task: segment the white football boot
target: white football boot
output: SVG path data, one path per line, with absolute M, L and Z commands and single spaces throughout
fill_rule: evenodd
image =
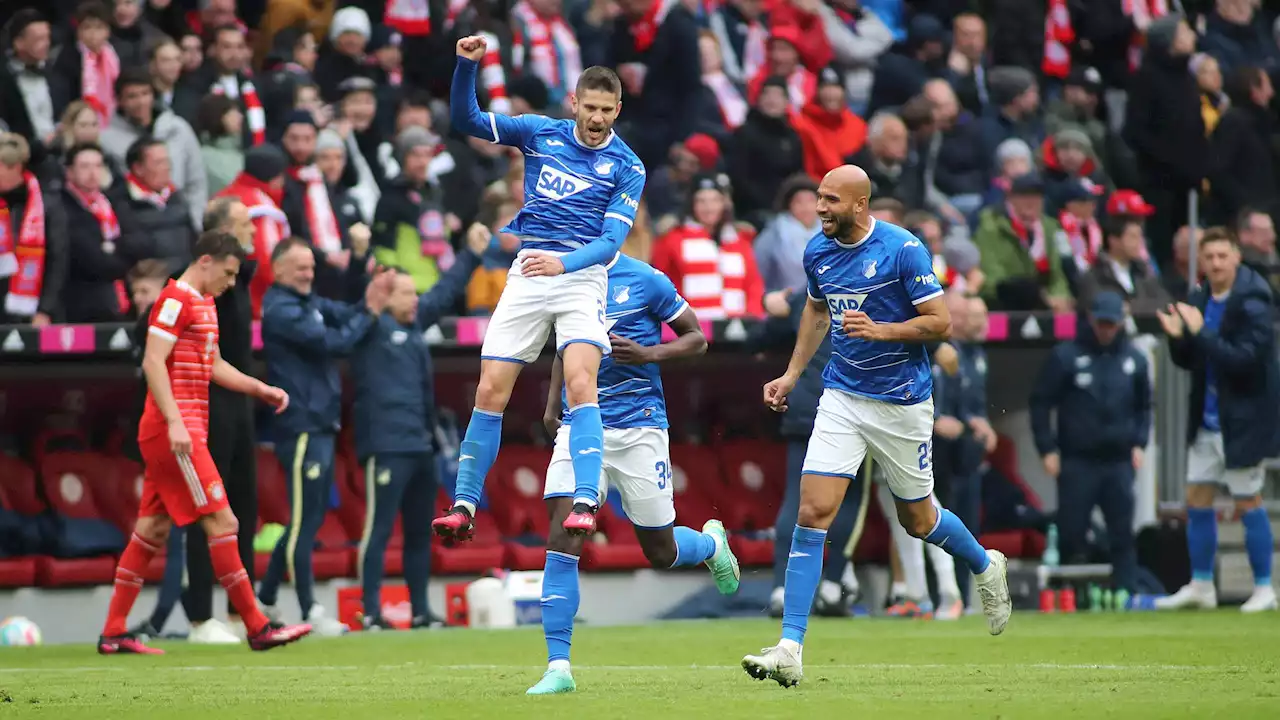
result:
M 761 655 L 746 655 L 742 661 L 742 667 L 753 678 L 759 680 L 772 679 L 785 688 L 793 687 L 803 679 L 803 669 L 799 654 L 779 643 L 779 645 L 762 649 Z
M 1158 610 L 1185 609 L 1215 609 L 1218 604 L 1216 590 L 1211 581 L 1201 581 L 1193 580 L 1171 595 L 1154 598 L 1154 607 Z
M 218 619 L 210 619 L 192 628 L 188 637 L 188 642 L 195 644 L 226 645 L 240 644 L 243 640 L 232 631 L 228 626 Z
M 1240 608 L 1241 612 L 1248 613 L 1254 613 L 1268 611 L 1273 611 L 1280 607 L 1274 587 L 1269 584 L 1262 586 L 1257 586 L 1249 599 Z
M 989 567 L 983 572 L 975 576 L 975 584 L 984 614 L 987 618 L 990 634 L 994 636 L 1003 632 L 1010 618 L 1012 607 L 1007 578 L 1007 560 L 1005 555 L 999 551 L 987 549 L 986 552 L 990 561 Z

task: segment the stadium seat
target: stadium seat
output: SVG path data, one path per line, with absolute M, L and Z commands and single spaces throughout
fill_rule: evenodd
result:
M 37 581 L 37 570 L 40 558 L 32 556 L 0 559 L 0 588 L 17 588 L 35 585 Z
M 259 516 L 263 521 L 287 526 L 290 519 L 289 490 L 289 481 L 272 449 L 264 447 L 259 447 L 255 450 L 257 470 Z
M 442 575 L 459 575 L 480 574 L 495 568 L 503 568 L 505 551 L 496 521 L 487 510 L 479 510 L 475 519 L 475 536 L 469 541 L 448 546 L 436 539 L 432 538 L 432 573 Z M 450 500 L 443 486 L 438 492 L 436 508 L 449 507 Z
M 629 520 L 606 504 L 599 509 L 597 517 L 598 525 L 597 533 L 584 544 L 582 554 L 582 562 L 584 569 L 596 571 L 615 571 L 648 568 L 650 564 L 641 547 Z
M 36 584 L 45 587 L 66 587 L 109 584 L 114 576 L 116 559 L 113 555 L 78 559 L 58 559 L 47 557 L 37 558 Z
M 516 570 L 533 570 L 543 568 L 545 561 L 545 544 L 549 528 L 549 520 L 542 496 L 545 482 L 545 473 L 550 457 L 550 449 L 513 445 L 503 446 L 490 474 L 490 510 L 497 528 L 505 541 L 505 567 Z
M 999 550 L 1011 558 L 1038 558 L 1043 554 L 1045 547 L 1045 539 L 1043 534 L 1033 529 L 1014 529 L 994 532 L 983 532 L 978 540 L 984 547 Z M 1037 509 L 1042 509 L 1042 502 L 1038 495 L 1023 478 L 1018 469 L 1017 449 L 1012 439 L 1007 436 L 999 435 L 996 449 L 989 454 L 988 459 L 992 468 L 1002 475 L 1019 488 L 1027 499 L 1028 504 Z
M 786 451 L 781 445 L 758 441 L 737 441 L 720 445 L 715 450 L 722 467 L 727 490 L 724 496 L 728 507 L 722 520 L 729 529 L 737 531 L 765 531 L 774 525 L 786 484 Z
M 105 458 L 109 464 L 105 466 L 99 484 L 95 486 L 95 498 L 104 515 L 114 523 L 127 535 L 132 533 L 136 520 L 142 494 L 144 469 L 141 464 L 124 457 L 116 456 Z
M 89 554 L 94 551 L 86 549 L 116 543 L 115 552 L 122 550 L 129 536 L 121 532 L 102 510 L 95 497 L 111 491 L 115 480 L 109 459 L 97 453 L 87 452 L 55 451 L 46 454 L 40 467 L 41 484 L 52 509 L 65 520 L 60 537 L 60 544 L 72 543 L 77 549 L 64 551 L 70 554 Z M 114 554 L 103 553 L 94 557 L 48 558 L 42 561 L 38 574 L 41 584 L 53 586 L 96 584 L 109 582 L 113 576 L 116 560 Z
M 46 511 L 48 506 L 40 496 L 35 471 L 21 459 L 0 453 L 0 505 L 23 516 L 36 516 Z
M 42 430 L 32 443 L 32 455 L 34 463 L 37 467 L 42 466 L 45 458 L 48 453 L 60 451 L 88 451 L 91 447 L 88 438 L 82 430 L 71 428 L 52 428 Z
M 670 447 L 672 466 L 672 479 L 678 523 L 699 529 L 707 520 L 718 516 L 720 511 L 717 504 L 726 491 L 719 461 L 711 450 L 701 446 L 685 444 L 675 444 Z

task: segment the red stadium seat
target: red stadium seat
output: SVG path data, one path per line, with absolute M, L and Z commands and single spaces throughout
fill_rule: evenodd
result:
M 40 558 L 32 556 L 0 559 L 0 587 L 7 588 L 17 588 L 35 585 L 37 580 L 37 571 Z
M 629 520 L 606 504 L 600 508 L 597 517 L 598 526 L 597 533 L 584 544 L 582 554 L 582 564 L 585 569 L 597 571 L 608 571 L 631 570 L 651 567 L 635 535 L 634 529 Z
M 52 507 L 58 514 L 69 518 L 84 519 L 110 519 L 96 498 L 111 492 L 116 488 L 115 472 L 110 460 L 101 454 L 91 452 L 55 451 L 46 454 L 40 466 L 41 483 L 46 497 Z
M 786 450 L 777 444 L 758 441 L 739 441 L 720 445 L 715 449 L 722 465 L 727 489 L 725 497 L 730 503 L 728 517 L 722 519 L 728 528 L 735 530 L 763 531 L 773 527 L 786 483 Z
M 549 519 L 542 496 L 545 484 L 545 472 L 551 456 L 550 450 L 524 446 L 509 445 L 503 447 L 489 475 L 488 484 L 489 510 L 499 532 L 506 540 L 503 565 L 511 570 L 534 570 L 542 568 L 545 562 L 545 544 L 549 528 Z M 540 538 L 542 545 L 529 545 L 513 541 L 516 537 L 527 541 L 533 538 Z
M 141 464 L 124 457 L 109 457 L 109 467 L 105 468 L 99 484 L 95 486 L 95 498 L 102 512 L 126 534 L 131 534 L 135 525 L 143 489 L 144 469 Z
M 44 587 L 65 587 L 109 584 L 114 576 L 116 560 L 113 556 L 101 556 L 92 558 L 72 559 L 58 559 L 46 557 L 39 558 L 37 562 L 36 583 Z
M 21 515 L 35 516 L 45 512 L 47 506 L 40 496 L 35 471 L 19 458 L 0 454 L 0 505 Z
M 720 510 L 716 502 L 725 495 L 725 487 L 719 461 L 711 450 L 701 446 L 682 444 L 671 445 L 672 481 L 678 523 L 698 529 L 709 519 L 719 518 Z
M 291 515 L 289 501 L 290 481 L 271 448 L 259 447 L 255 450 L 257 471 L 259 517 L 265 522 L 288 526 Z
M 1038 558 L 1043 554 L 1045 547 L 1045 539 L 1042 533 L 1029 529 L 982 533 L 978 541 L 985 547 L 1001 551 L 1011 558 Z M 998 437 L 997 447 L 988 457 L 991 466 L 1021 490 L 1032 507 L 1038 509 L 1042 508 L 1042 501 L 1029 484 L 1025 482 L 1018 470 L 1017 448 L 1010 437 L 1002 435 Z
M 487 510 L 479 510 L 475 519 L 475 535 L 470 541 L 447 546 L 433 537 L 432 542 L 432 573 L 442 575 L 481 574 L 491 569 L 504 567 L 505 552 L 500 531 L 493 516 Z M 435 508 L 442 509 L 452 505 L 443 486 L 438 492 Z M 393 535 L 393 541 L 398 539 Z M 422 521 L 429 522 L 429 518 Z
M 42 466 L 45 457 L 48 453 L 62 451 L 67 452 L 88 451 L 91 446 L 86 435 L 82 430 L 74 428 L 49 428 L 41 431 L 32 443 L 33 460 L 37 467 Z

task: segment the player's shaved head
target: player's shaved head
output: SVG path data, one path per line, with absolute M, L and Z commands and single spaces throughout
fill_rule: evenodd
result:
M 861 167 L 853 165 L 842 165 L 828 172 L 819 186 L 818 214 L 822 221 L 824 236 L 848 243 L 856 242 L 861 236 L 855 238 L 855 230 L 867 227 L 867 212 L 870 199 L 871 182 L 867 174 Z

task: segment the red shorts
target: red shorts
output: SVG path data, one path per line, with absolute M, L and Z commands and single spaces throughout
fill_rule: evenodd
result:
M 192 524 L 202 517 L 229 507 L 222 480 L 205 443 L 194 443 L 191 454 L 179 456 L 174 453 L 166 434 L 139 443 L 145 469 L 139 517 L 167 515 L 180 527 Z

